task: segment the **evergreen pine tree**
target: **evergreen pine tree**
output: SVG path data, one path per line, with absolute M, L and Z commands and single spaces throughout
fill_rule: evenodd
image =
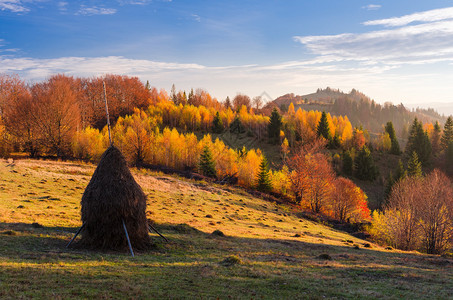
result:
M 330 129 L 329 126 L 327 118 L 327 114 L 323 110 L 321 117 L 321 118 L 317 126 L 317 136 L 320 137 L 322 136 L 323 137 L 328 141 L 332 140 L 331 139 Z
M 413 151 L 416 151 L 417 144 L 419 137 L 420 129 L 422 132 L 422 125 L 420 124 L 419 123 L 417 118 L 415 118 L 411 126 L 409 131 L 408 142 L 407 142 L 405 151 L 407 155 L 411 155 Z
M 347 151 L 343 153 L 343 161 L 342 159 L 343 164 L 342 169 L 344 173 L 348 176 L 352 176 L 353 172 L 353 160 L 349 151 Z
M 395 175 L 394 177 L 391 171 L 389 174 L 389 178 L 388 176 L 386 186 L 385 193 L 385 198 L 386 200 L 390 196 L 393 185 L 403 179 L 407 176 L 407 172 L 404 168 L 403 164 L 401 160 L 398 160 L 398 165 L 395 171 Z
M 432 133 L 431 140 L 432 150 L 433 156 L 437 157 L 439 155 L 441 148 L 441 128 L 437 120 L 434 126 L 434 129 Z
M 406 147 L 405 151 L 407 156 L 411 156 L 414 151 L 416 152 L 419 160 L 423 166 L 427 166 L 430 164 L 432 148 L 431 147 L 431 143 L 428 136 L 427 132 L 423 131 L 423 126 L 421 122 L 418 122 L 417 118 L 415 118 L 410 130 L 409 137 Z
M 387 179 L 385 190 L 385 199 L 388 199 L 391 193 L 392 188 L 395 183 L 395 181 L 393 177 L 391 170 Z
M 397 155 L 399 155 L 401 152 L 398 141 L 396 135 L 393 125 L 393 123 L 389 121 L 389 122 L 386 123 L 385 130 L 389 135 L 391 142 L 391 146 L 390 153 Z
M 399 160 L 398 163 L 398 165 L 396 169 L 394 178 L 394 182 L 397 182 L 403 179 L 407 176 L 407 171 L 405 169 L 403 164 L 401 160 Z
M 230 131 L 231 133 L 235 133 L 239 135 L 240 133 L 244 133 L 245 131 L 245 129 L 240 120 L 238 116 L 236 116 L 232 123 L 230 125 Z
M 263 158 L 260 164 L 259 172 L 257 176 L 257 182 L 256 186 L 257 190 L 264 192 L 270 192 L 272 189 L 272 184 L 270 179 L 269 170 L 267 159 L 263 156 Z
M 330 149 L 336 149 L 340 148 L 341 144 L 339 136 L 336 133 L 333 138 L 330 140 L 328 145 Z
M 354 161 L 355 169 L 355 176 L 359 179 L 364 180 L 373 181 L 377 178 L 378 172 L 377 168 L 374 163 L 370 150 L 364 145 L 357 155 Z
M 217 111 L 213 121 L 213 129 L 212 129 L 214 133 L 220 134 L 222 133 L 224 129 L 223 127 L 223 123 L 221 119 L 220 120 L 220 115 Z
M 444 124 L 444 128 L 443 133 L 441 139 L 441 145 L 443 150 L 446 151 L 448 148 L 449 144 L 453 142 L 453 120 L 452 116 L 449 116 L 447 119 L 446 123 Z
M 268 132 L 269 142 L 272 144 L 277 144 L 279 141 L 280 137 L 280 133 L 282 125 L 282 123 L 281 116 L 276 108 L 274 108 L 271 114 L 270 119 L 268 126 Z
M 423 166 L 428 167 L 431 165 L 432 159 L 432 147 L 430 138 L 427 130 L 425 130 L 423 139 L 421 155 L 422 155 L 422 160 L 420 160 Z
M 419 162 L 417 153 L 414 150 L 412 154 L 412 155 L 408 162 L 407 175 L 410 177 L 422 177 L 422 166 L 421 162 Z
M 203 149 L 203 151 L 200 156 L 199 163 L 199 168 L 201 172 L 204 176 L 215 178 L 216 178 L 215 162 L 214 161 L 212 157 L 211 151 L 210 151 L 208 146 L 206 144 Z

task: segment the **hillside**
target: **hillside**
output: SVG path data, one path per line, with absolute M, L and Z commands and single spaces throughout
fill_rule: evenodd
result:
M 300 107 L 304 110 L 311 110 L 326 111 L 333 115 L 340 116 L 346 115 L 351 122 L 353 126 L 362 126 L 369 131 L 376 134 L 381 132 L 384 124 L 389 121 L 393 122 L 398 138 L 407 139 L 408 129 L 415 116 L 424 123 L 434 123 L 438 120 L 442 125 L 447 119 L 432 109 L 418 109 L 413 111 L 408 109 L 402 104 L 394 105 L 390 103 L 383 105 L 377 103 L 364 94 L 354 89 L 348 94 L 335 89 L 327 88 L 325 89 L 318 89 L 315 93 L 299 96 L 301 95 L 287 94 L 279 97 L 267 105 L 276 106 L 286 110 L 292 102 L 296 110 Z
M 138 253 L 134 259 L 125 252 L 97 252 L 80 249 L 65 249 L 66 244 L 80 225 L 80 198 L 95 166 L 88 164 L 28 160 L 10 161 L 1 160 L 0 166 L 0 298 L 119 298 L 125 295 L 134 298 L 214 298 L 218 297 L 291 299 L 300 298 L 448 298 L 453 296 L 453 262 L 446 258 L 387 249 L 301 217 L 296 209 L 253 197 L 242 189 L 186 180 L 143 170 L 133 170 L 133 174 L 148 196 L 148 216 L 154 221 L 156 226 L 171 242 L 165 243 L 158 235 L 153 235 L 154 251 Z M 211 234 L 218 229 L 227 236 Z

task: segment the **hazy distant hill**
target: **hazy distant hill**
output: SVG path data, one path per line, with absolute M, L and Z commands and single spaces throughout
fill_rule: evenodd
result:
M 412 111 L 406 108 L 403 104 L 395 105 L 388 103 L 384 105 L 379 104 L 364 94 L 354 89 L 348 94 L 335 89 L 328 88 L 324 89 L 319 89 L 314 93 L 306 95 L 301 95 L 287 94 L 277 98 L 269 105 L 278 107 L 285 111 L 292 102 L 296 110 L 300 107 L 305 110 L 313 110 L 326 111 L 333 115 L 346 115 L 354 126 L 361 126 L 373 133 L 377 133 L 381 132 L 384 124 L 392 120 L 398 136 L 402 138 L 406 137 L 410 125 L 415 117 L 424 122 L 435 122 L 437 119 L 442 125 L 446 119 L 433 109 L 419 109 Z
M 421 108 L 422 109 L 426 110 L 426 106 L 442 115 L 447 116 L 453 115 L 453 102 L 449 103 L 432 102 L 427 105 L 428 104 L 418 104 L 408 105 L 411 109 L 415 109 L 416 110 Z

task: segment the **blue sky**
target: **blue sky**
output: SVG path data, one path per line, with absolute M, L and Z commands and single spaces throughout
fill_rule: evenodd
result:
M 286 93 L 306 94 L 327 86 L 348 92 L 354 87 L 379 102 L 406 103 L 453 102 L 453 0 L 415 1 L 320 0 L 244 1 L 113 0 L 105 1 L 0 0 L 0 72 L 19 75 L 30 82 L 41 80 L 55 73 L 80 76 L 94 76 L 109 73 L 137 76 L 157 87 L 169 90 L 173 82 L 177 89 L 204 88 L 220 100 L 242 91 L 252 97 L 266 92 L 274 98 Z

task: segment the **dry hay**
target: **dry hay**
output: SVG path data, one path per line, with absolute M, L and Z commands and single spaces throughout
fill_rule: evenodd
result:
M 104 153 L 82 197 L 81 204 L 82 221 L 84 225 L 82 232 L 81 245 L 90 248 L 113 249 L 123 249 L 127 248 L 127 241 L 122 222 L 125 222 L 131 243 L 134 249 L 147 249 L 150 245 L 150 241 L 148 233 L 148 223 L 146 217 L 146 196 L 138 184 L 133 177 L 122 154 L 117 148 L 111 145 Z

